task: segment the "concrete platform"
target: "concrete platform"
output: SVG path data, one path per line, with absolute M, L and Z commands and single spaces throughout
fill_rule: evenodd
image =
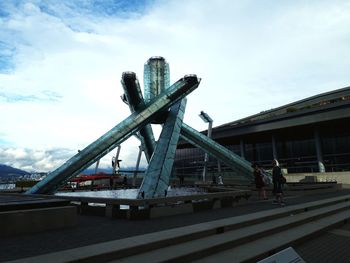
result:
M 35 234 L 8 238 L 0 238 L 0 244 L 2 249 L 0 253 L 0 261 L 12 260 L 70 249 L 99 243 L 109 241 L 116 240 L 159 231 L 169 229 L 207 222 L 209 223 L 214 220 L 253 213 L 255 212 L 274 209 L 282 209 L 272 204 L 271 200 L 265 201 L 259 201 L 252 198 L 247 203 L 233 207 L 220 209 L 216 210 L 202 211 L 198 213 L 172 216 L 165 218 L 160 218 L 149 220 L 131 221 L 123 219 L 109 219 L 104 217 L 78 216 L 78 226 L 75 228 L 59 230 L 53 230 Z M 290 196 L 286 198 L 287 202 L 287 207 L 293 205 L 302 204 L 306 202 L 319 200 L 342 195 L 350 194 L 349 189 L 336 192 L 304 196 Z M 307 262 L 319 262 L 317 261 L 307 260 Z M 17 247 L 22 247 L 19 252 Z M 331 255 L 333 251 L 328 251 Z M 138 242 L 136 237 L 135 242 Z

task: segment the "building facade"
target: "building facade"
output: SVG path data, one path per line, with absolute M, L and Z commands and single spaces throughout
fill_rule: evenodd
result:
M 285 170 L 289 173 L 322 172 L 350 171 L 350 87 L 337 90 L 317 95 L 270 110 L 213 128 L 212 133 L 212 138 L 219 143 L 251 162 L 255 162 L 268 169 L 271 168 L 272 159 L 277 159 Z M 180 142 L 177 148 L 174 171 L 177 176 L 182 176 L 200 177 L 204 166 L 204 152 L 184 142 Z M 229 168 L 211 157 L 207 163 L 208 173 L 229 172 Z M 206 134 L 207 130 L 202 132 Z

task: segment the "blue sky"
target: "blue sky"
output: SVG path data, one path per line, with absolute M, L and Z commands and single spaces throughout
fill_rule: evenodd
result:
M 169 63 L 172 83 L 186 74 L 196 74 L 203 79 L 199 88 L 189 96 L 184 121 L 200 131 L 207 128 L 198 115 L 202 109 L 214 119 L 214 126 L 219 125 L 310 96 L 350 85 L 348 70 L 350 62 L 350 3 L 346 1 L 275 1 L 271 0 L 255 1 L 214 0 L 124 1 L 38 1 L 15 1 L 5 0 L 0 2 L 0 163 L 28 170 L 51 171 L 128 116 L 128 107 L 119 99 L 122 92 L 120 81 L 122 71 L 135 71 L 142 85 L 143 65 L 150 56 L 164 56 Z M 136 161 L 138 141 L 132 138 L 122 145 L 121 157 L 123 165 L 134 165 Z M 110 155 L 101 160 L 101 164 L 106 167 L 110 166 Z

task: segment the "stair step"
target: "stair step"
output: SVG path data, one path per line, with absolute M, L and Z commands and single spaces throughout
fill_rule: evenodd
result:
M 68 261 L 73 262 L 106 262 L 106 261 L 151 251 L 162 248 L 167 249 L 167 246 L 173 246 L 180 245 L 184 242 L 195 241 L 208 237 L 222 236 L 234 230 L 238 231 L 244 228 L 252 227 L 257 224 L 263 223 L 270 224 L 267 221 L 277 220 L 290 215 L 294 213 L 294 217 L 304 214 L 305 211 L 312 212 L 322 208 L 328 209 L 327 206 L 332 205 L 340 205 L 349 203 L 350 195 L 341 196 L 295 205 L 288 206 L 234 217 L 228 218 L 187 226 L 162 231 L 116 240 L 101 243 L 47 254 L 23 259 L 13 262 L 23 262 L 22 260 L 29 262 L 64 262 Z M 225 247 L 219 243 L 218 246 Z M 206 250 L 200 253 L 205 254 Z M 285 226 L 281 225 L 281 230 Z M 236 241 L 228 241 L 232 243 Z
M 177 244 L 143 253 L 118 260 L 118 262 L 139 262 L 143 260 L 151 262 L 186 262 L 198 258 L 204 257 L 232 247 L 238 245 L 248 242 L 261 237 L 285 230 L 287 228 L 295 227 L 297 225 L 306 223 L 312 220 L 316 220 L 321 217 L 344 210 L 349 208 L 349 202 L 345 202 L 328 207 L 324 207 L 314 210 L 286 217 L 276 219 L 244 227 L 219 234 L 213 235 L 190 241 Z
M 350 218 L 350 210 L 346 210 L 333 215 L 330 215 L 312 222 L 298 226 L 267 236 L 228 250 L 213 254 L 208 257 L 199 259 L 193 262 L 209 263 L 226 262 L 242 262 L 251 261 L 255 262 L 260 259 L 267 257 L 270 255 L 295 243 L 318 233 L 337 226 Z

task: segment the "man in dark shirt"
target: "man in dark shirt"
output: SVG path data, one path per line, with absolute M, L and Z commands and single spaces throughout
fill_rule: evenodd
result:
M 283 199 L 282 182 L 283 175 L 282 177 L 282 174 L 281 169 L 277 160 L 273 160 L 272 164 L 273 166 L 272 170 L 273 184 L 273 193 L 277 199 L 272 202 L 280 205 L 284 207 L 285 203 Z

